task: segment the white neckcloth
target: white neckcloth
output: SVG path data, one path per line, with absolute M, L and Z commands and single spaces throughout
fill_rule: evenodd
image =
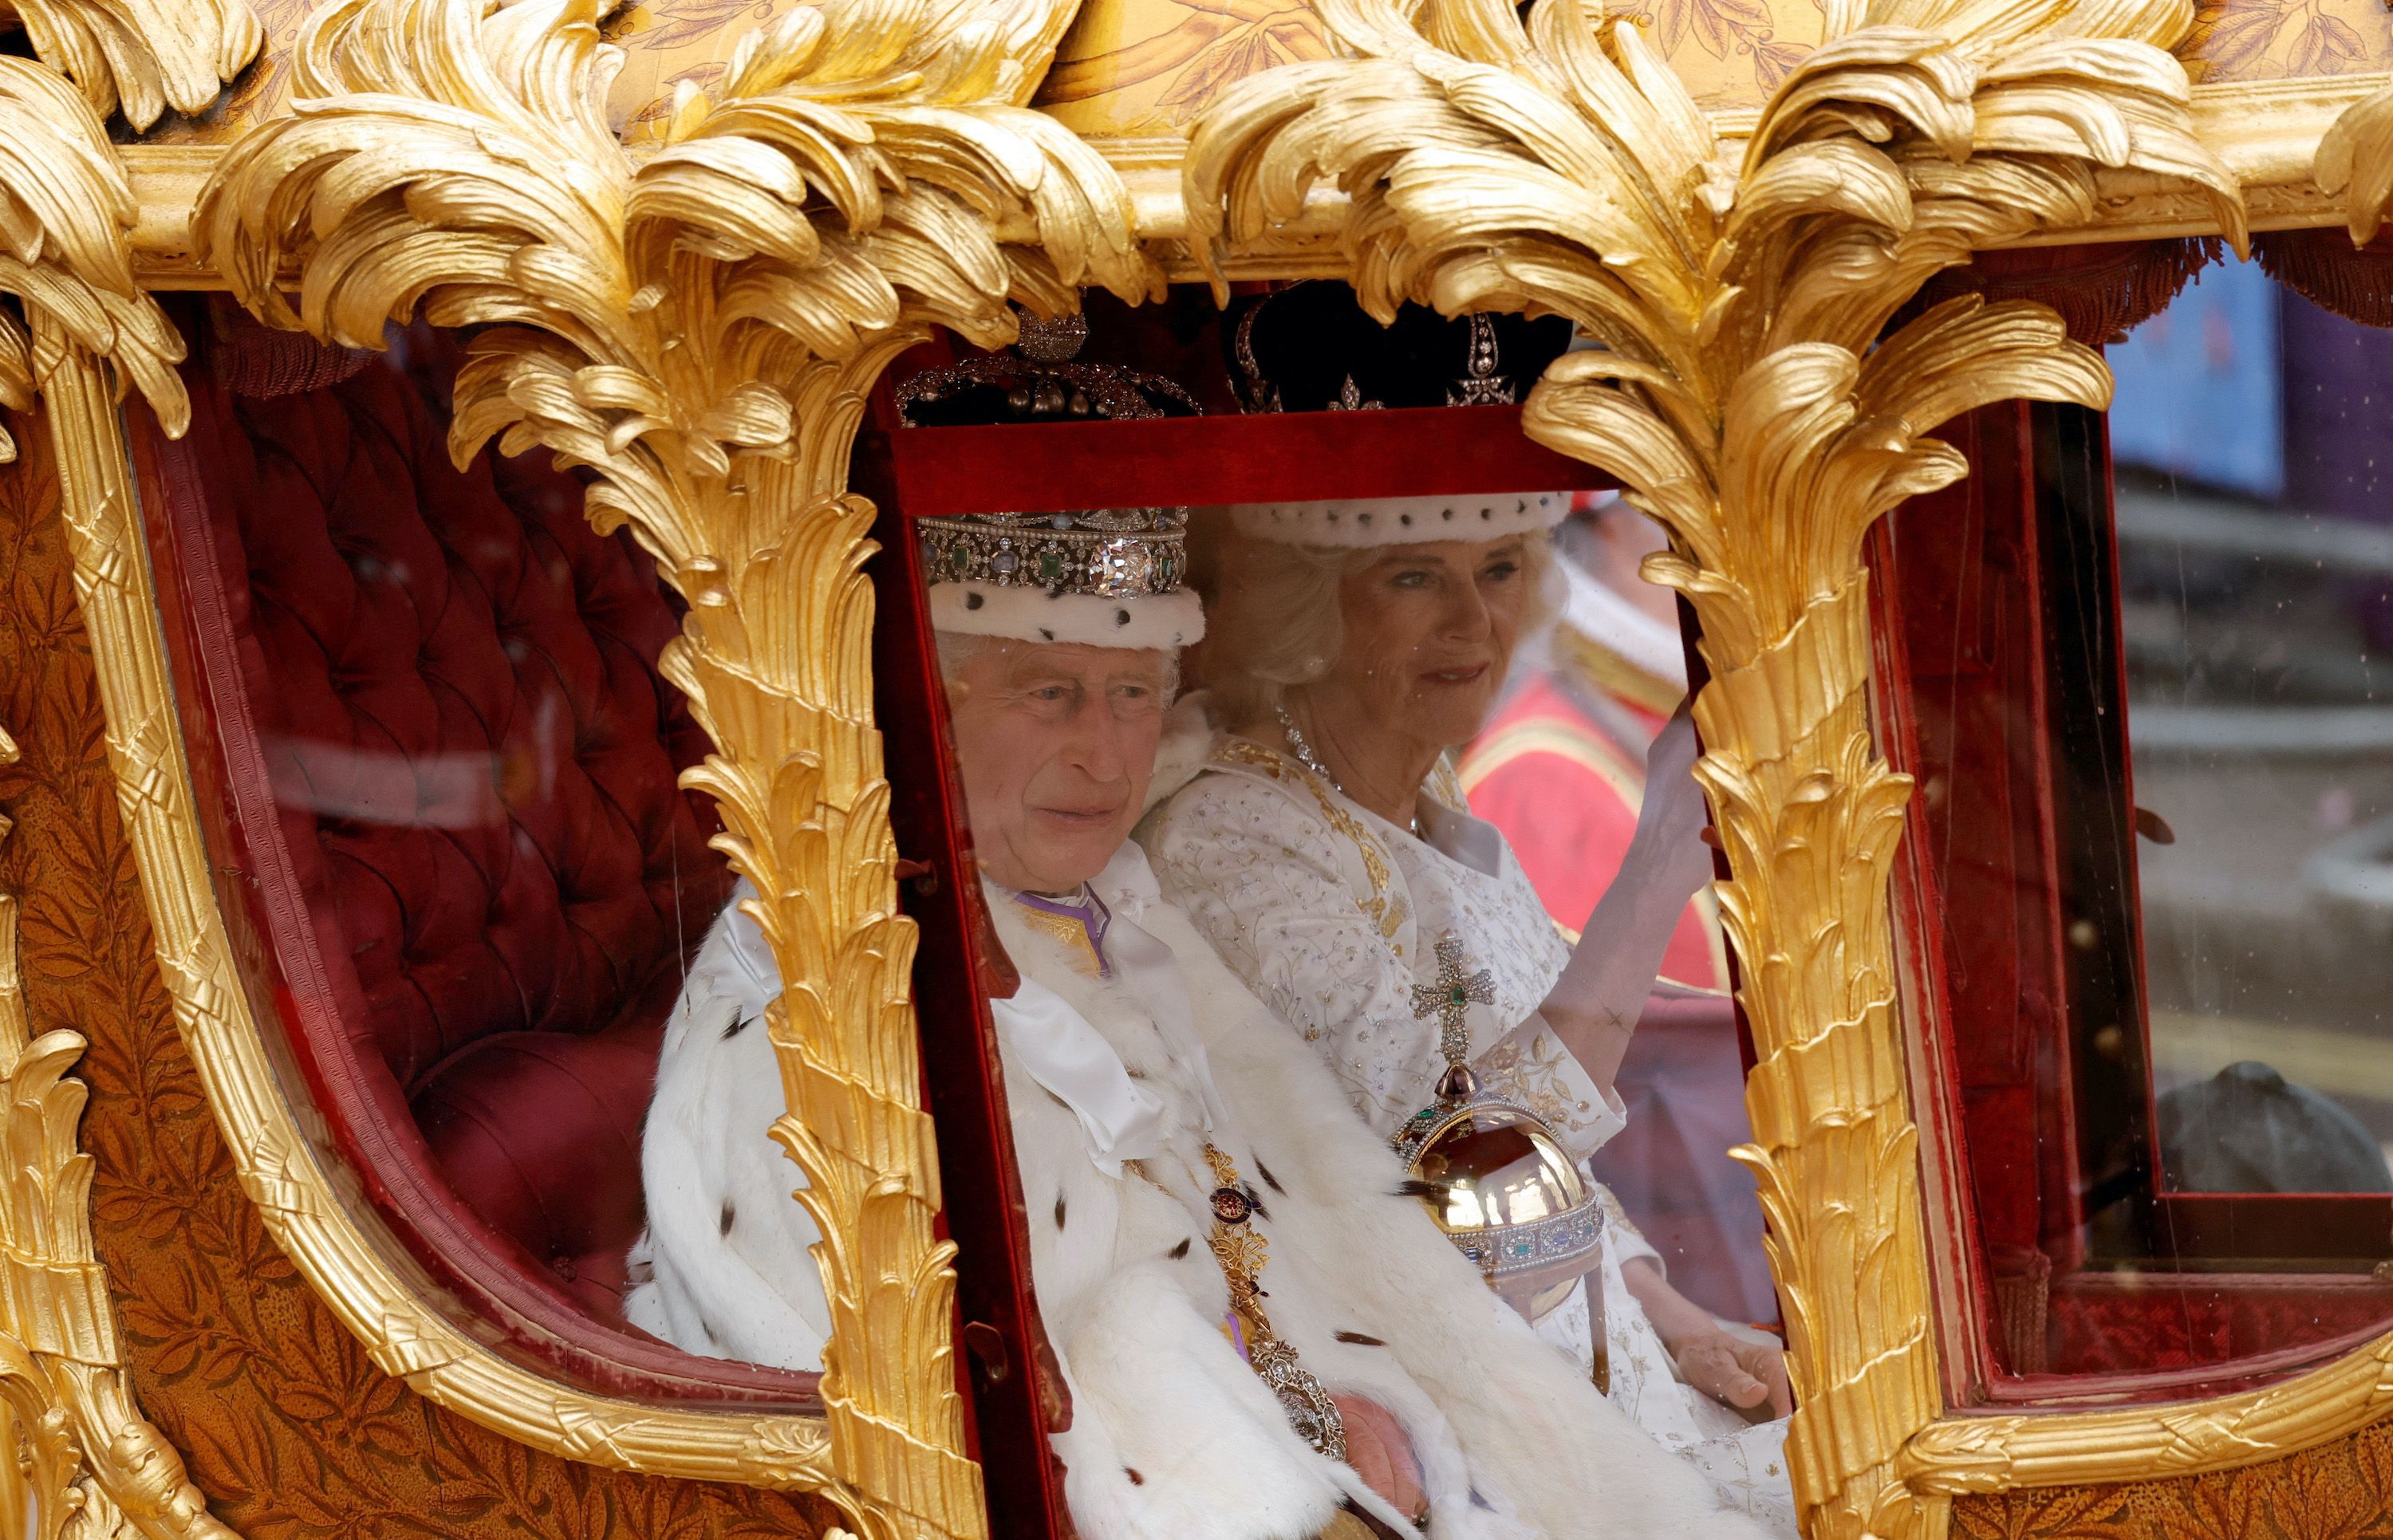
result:
M 1072 1110 L 1081 1126 L 1090 1159 L 1105 1175 L 1118 1178 L 1124 1162 L 1157 1156 L 1166 1138 L 1163 1100 L 1132 1078 L 1116 1049 L 1080 1012 L 1055 992 L 1026 975 L 1013 998 L 991 1002 L 995 1023 L 1007 1049 L 1027 1074 Z M 1148 1011 L 1181 1081 L 1195 1096 L 1208 1134 L 1225 1118 L 1202 1045 L 1195 1036 L 1193 1013 L 1178 960 L 1170 948 L 1136 922 L 1160 894 L 1142 847 L 1127 841 L 1091 885 L 1112 915 L 1104 938 L 1104 953 L 1116 979 Z M 1012 903 L 1012 894 L 991 884 L 992 902 Z

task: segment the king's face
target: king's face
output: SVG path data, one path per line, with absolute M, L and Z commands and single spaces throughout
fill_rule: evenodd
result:
M 1137 822 L 1153 773 L 1171 675 L 1170 654 L 1156 650 L 992 640 L 979 647 L 949 687 L 954 742 L 977 857 L 986 875 L 1007 888 L 1064 894 L 1101 872 Z

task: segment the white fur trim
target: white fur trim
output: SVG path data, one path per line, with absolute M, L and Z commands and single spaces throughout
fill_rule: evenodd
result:
M 1214 749 L 1225 735 L 1210 721 L 1211 692 L 1197 689 L 1179 698 L 1168 714 L 1141 816 L 1153 812 L 1202 772 Z
M 1194 1019 L 1236 1124 L 1220 1132 L 1269 1205 L 1273 1250 L 1266 1275 L 1273 1323 L 1328 1386 L 1373 1399 L 1397 1417 L 1416 1448 L 1440 1540 L 1761 1540 L 1752 1521 L 1720 1509 L 1695 1472 L 1645 1436 L 1497 1299 L 1397 1184 L 1402 1173 L 1387 1146 L 1344 1109 L 1336 1081 L 1308 1046 L 1250 995 L 1134 863 L 1123 862 L 1107 900 L 1169 947 L 1181 964 Z M 1226 1288 L 1189 1209 L 1140 1180 L 1105 1178 L 1087 1159 L 1075 1116 L 1008 1062 L 1006 1081 L 1040 1312 L 1072 1395 L 1073 1426 L 1054 1440 L 1076 1526 L 1088 1540 L 1295 1540 L 1317 1533 L 1343 1499 L 1393 1519 L 1350 1469 L 1310 1451 L 1218 1327 Z M 707 938 L 670 1026 L 644 1157 L 657 1279 L 634 1295 L 634 1319 L 691 1351 L 800 1366 L 817 1362 L 826 1318 L 805 1212 L 787 1194 L 800 1179 L 766 1137 L 781 1094 L 760 1012 L 767 992 L 746 965 L 745 918 L 733 913 Z M 1141 1003 L 1119 983 L 1074 974 L 1051 944 L 1000 909 L 994 919 L 1014 959 L 1134 1050 Z M 1166 1074 L 1159 1048 L 1144 1066 Z
M 1168 594 L 1111 597 L 969 581 L 931 584 L 929 591 L 930 609 L 935 631 L 1027 641 L 1174 651 L 1196 643 L 1204 634 L 1204 616 L 1198 595 L 1184 588 Z
M 1281 543 L 1324 547 L 1359 548 L 1454 540 L 1490 541 L 1510 534 L 1552 529 L 1568 516 L 1572 501 L 1567 493 L 1502 493 L 1235 505 L 1230 511 L 1237 529 L 1250 538 Z
M 1399 1186 L 1403 1174 L 1392 1152 L 1345 1108 L 1336 1079 L 1300 1037 L 1263 1009 L 1173 907 L 1128 882 L 1103 895 L 1174 951 L 1234 1126 L 1216 1133 L 1268 1205 L 1272 1252 L 1265 1277 L 1273 1323 L 1328 1387 L 1379 1402 L 1403 1425 L 1420 1459 L 1435 1534 L 1466 1540 L 1756 1540 L 1763 1532 L 1722 1507 L 1706 1481 L 1636 1427 L 1497 1299 Z M 1339 1493 L 1378 1510 L 1347 1469 L 1320 1461 L 1301 1444 L 1211 1325 L 1221 1307 L 1221 1276 L 1200 1246 L 1186 1249 L 1191 1216 L 1141 1182 L 1105 1181 L 1080 1155 L 1066 1110 L 1010 1075 L 1009 1092 L 1042 1315 L 1072 1377 L 1079 1461 L 1067 1479 L 1077 1523 L 1091 1540 L 1257 1540 L 1311 1534 Z M 1012 957 L 1095 1021 L 1123 1024 L 1140 1010 L 1120 984 L 1073 973 L 1051 944 L 1000 909 L 993 917 Z M 1099 1462 L 1114 1460 L 1140 1473 L 1135 1481 Z
M 641 1163 L 649 1229 L 641 1241 L 652 1275 L 629 1292 L 624 1309 L 634 1325 L 695 1353 L 797 1369 L 818 1368 L 830 1318 L 811 1248 L 819 1233 L 791 1194 L 805 1179 L 771 1142 L 770 1128 L 787 1107 L 763 1013 L 778 987 L 778 975 L 754 922 L 737 908 L 754 890 L 743 880 L 697 954 L 664 1037 L 656 1088 L 644 1129 Z

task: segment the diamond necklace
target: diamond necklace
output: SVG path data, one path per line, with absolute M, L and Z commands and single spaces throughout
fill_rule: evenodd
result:
M 1276 719 L 1286 737 L 1290 750 L 1301 764 L 1326 781 L 1333 790 L 1353 800 L 1319 756 L 1283 704 L 1275 709 Z M 1408 820 L 1407 830 L 1418 838 L 1421 833 L 1417 815 Z

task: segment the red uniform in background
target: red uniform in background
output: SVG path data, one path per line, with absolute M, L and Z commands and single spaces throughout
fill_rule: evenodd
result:
M 1655 712 L 1615 698 L 1614 703 L 1640 738 L 1632 751 L 1574 703 L 1560 669 L 1532 677 L 1514 691 L 1462 759 L 1458 775 L 1473 813 L 1501 829 L 1556 924 L 1576 943 L 1578 927 L 1616 876 L 1635 829 L 1643 791 L 1645 746 L 1663 726 L 1675 698 Z M 1689 905 L 1665 953 L 1659 982 L 1724 995 L 1729 986 L 1723 945 L 1708 891 Z
M 1572 548 L 1602 559 L 1588 529 L 1560 543 L 1572 593 L 1553 641 L 1550 666 L 1523 680 L 1458 764 L 1471 812 L 1500 829 L 1556 923 L 1571 940 L 1624 862 L 1642 803 L 1646 750 L 1684 692 L 1683 669 L 1670 670 L 1660 625 L 1571 559 Z M 1666 951 L 1660 977 L 1615 1083 L 1628 1112 L 1628 1126 L 1590 1163 L 1666 1261 L 1679 1289 L 1723 1318 L 1772 1322 L 1778 1315 L 1762 1244 L 1763 1221 L 1751 1177 L 1725 1153 L 1750 1139 L 1726 955 L 1709 891 L 1691 902 Z M 1597 509 L 1595 518 L 1637 518 L 1625 510 Z

